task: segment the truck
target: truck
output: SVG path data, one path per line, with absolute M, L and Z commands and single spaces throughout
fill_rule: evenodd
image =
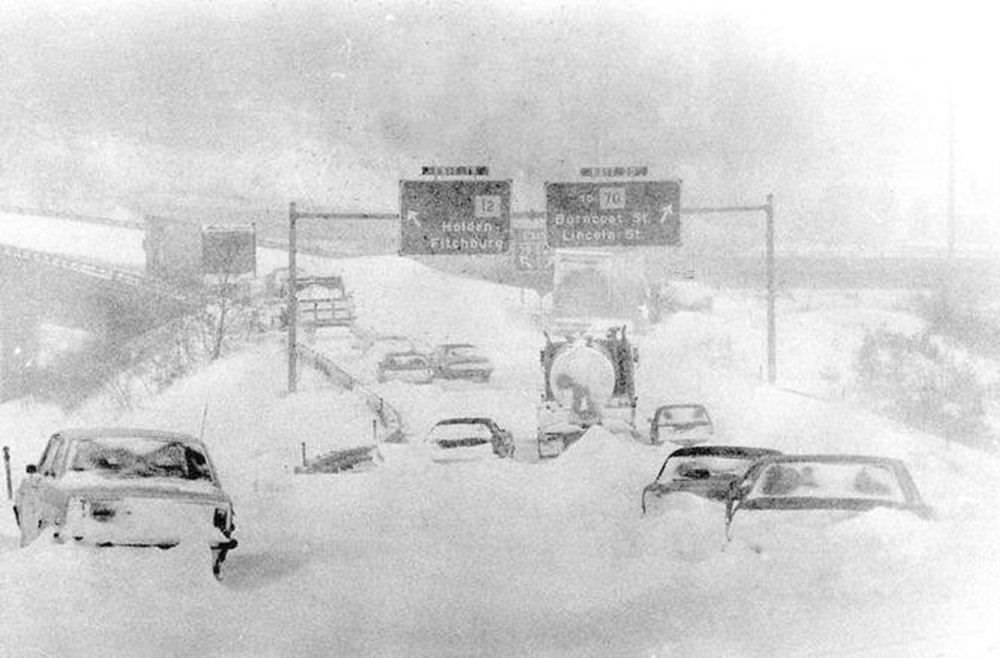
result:
M 635 385 L 635 370 L 638 364 L 638 349 L 629 341 L 626 325 L 609 327 L 604 333 L 579 332 L 554 339 L 545 331 L 546 342 L 539 354 L 544 381 L 544 390 L 538 410 L 538 452 L 540 459 L 558 456 L 583 435 L 591 426 L 600 425 L 612 432 L 638 438 L 639 434 L 635 427 L 636 402 Z
M 547 325 L 557 332 L 584 331 L 594 324 L 604 326 L 615 322 L 633 324 L 638 319 L 645 294 L 644 266 L 641 258 L 637 260 L 634 255 L 614 253 L 610 251 L 560 249 L 554 253 L 552 297 Z

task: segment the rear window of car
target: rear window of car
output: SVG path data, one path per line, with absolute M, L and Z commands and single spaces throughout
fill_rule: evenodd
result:
M 490 430 L 484 423 L 450 423 L 437 425 L 430 431 L 430 439 L 434 441 L 462 439 L 468 438 L 481 439 L 489 439 L 493 436 Z
M 744 475 L 754 461 L 749 459 L 704 455 L 697 456 L 683 456 L 670 458 L 657 481 L 666 482 L 677 479 L 703 479 L 707 477 L 722 475 L 732 475 L 736 477 Z
M 659 419 L 659 425 L 665 425 L 682 424 L 691 423 L 706 424 L 710 421 L 704 408 L 699 406 L 684 406 L 660 410 Z
M 179 441 L 145 437 L 109 437 L 76 440 L 73 445 L 68 470 L 82 472 L 92 472 L 106 477 L 125 478 L 140 478 L 157 477 L 190 480 L 212 480 L 212 474 L 206 455 L 198 448 Z
M 893 470 L 883 464 L 861 463 L 802 463 L 773 463 L 764 469 L 757 478 L 749 497 L 802 497 L 836 499 L 844 498 L 886 500 L 900 503 L 905 502 L 905 495 Z
M 427 360 L 423 357 L 418 355 L 408 355 L 404 356 L 399 356 L 391 357 L 388 361 L 390 366 L 402 368 L 419 368 L 426 367 L 428 364 Z

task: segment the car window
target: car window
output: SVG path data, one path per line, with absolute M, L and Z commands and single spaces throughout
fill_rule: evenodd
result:
M 669 409 L 665 409 L 660 412 L 658 424 L 661 425 L 690 424 L 708 424 L 709 420 L 706 412 L 703 407 L 673 407 Z
M 57 454 L 64 442 L 62 438 L 55 434 L 50 440 L 42 456 L 39 461 L 38 468 L 38 472 L 45 474 L 49 474 L 54 473 L 54 466 L 56 462 Z
M 126 478 L 158 477 L 191 480 L 211 480 L 212 476 L 206 455 L 196 447 L 177 441 L 144 437 L 110 437 L 81 440 L 76 442 L 70 461 L 70 470 L 78 472 L 91 472 L 103 477 Z
M 757 479 L 750 496 L 785 497 L 875 499 L 905 502 L 905 495 L 893 471 L 883 464 L 869 463 L 802 463 L 770 464 Z
M 664 482 L 676 479 L 702 479 L 713 476 L 728 475 L 739 477 L 745 474 L 753 462 L 749 459 L 717 456 L 713 455 L 699 455 L 697 456 L 683 456 L 670 458 L 657 481 Z
M 451 423 L 436 425 L 431 431 L 429 437 L 432 441 L 445 440 L 450 440 L 467 438 L 484 439 L 490 439 L 492 434 L 487 426 L 482 423 Z
M 479 356 L 479 353 L 476 347 L 472 346 L 462 346 L 450 348 L 447 353 L 451 356 L 464 358 L 467 357 Z

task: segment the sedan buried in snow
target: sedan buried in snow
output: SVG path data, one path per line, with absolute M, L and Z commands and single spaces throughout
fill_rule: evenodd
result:
M 690 403 L 686 404 L 672 404 L 660 406 L 650 419 L 650 427 L 649 440 L 651 444 L 658 445 L 668 441 L 681 445 L 692 445 L 710 440 L 714 434 L 714 426 L 706 408 L 700 404 Z
M 778 455 L 765 457 L 754 463 L 740 481 L 734 483 L 727 499 L 726 513 L 727 535 L 738 512 L 741 517 L 757 516 L 764 512 L 798 512 L 834 514 L 838 517 L 852 516 L 879 508 L 906 511 L 924 519 L 933 517 L 931 508 L 924 503 L 903 461 L 883 457 L 854 455 Z
M 644 488 L 642 495 L 642 513 L 659 498 L 668 494 L 683 492 L 722 502 L 726 500 L 734 482 L 742 478 L 757 458 L 781 454 L 773 449 L 733 446 L 697 446 L 681 448 L 672 452 L 664 462 L 655 480 Z
M 232 501 L 222 488 L 203 442 L 193 437 L 179 433 L 154 430 L 113 428 L 63 430 L 51 437 L 37 465 L 27 465 L 27 474 L 16 493 L 14 511 L 24 546 L 49 529 L 56 541 L 84 543 L 99 546 L 136 546 L 169 548 L 188 540 L 203 542 L 213 555 L 213 571 L 218 575 L 228 552 L 236 547 Z
M 502 458 L 512 457 L 514 452 L 514 441 L 510 431 L 501 428 L 490 418 L 478 417 L 454 418 L 442 420 L 435 424 L 426 437 L 426 441 L 431 451 L 432 461 L 439 462 L 475 461 L 495 456 Z
M 437 377 L 448 379 L 466 379 L 484 382 L 489 381 L 494 368 L 492 361 L 480 352 L 477 346 L 467 343 L 449 343 L 438 346 L 434 351 L 432 355 Z
M 416 352 L 390 352 L 383 357 L 376 367 L 376 378 L 378 382 L 398 381 L 421 384 L 430 383 L 434 378 L 434 369 L 426 356 Z

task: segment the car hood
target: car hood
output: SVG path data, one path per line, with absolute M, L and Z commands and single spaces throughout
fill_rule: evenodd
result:
M 115 497 L 173 498 L 204 502 L 229 502 L 229 497 L 224 491 L 212 482 L 205 480 L 190 481 L 171 478 L 123 478 L 105 477 L 89 472 L 72 472 L 64 475 L 60 480 L 58 486 L 69 495 L 103 495 Z

